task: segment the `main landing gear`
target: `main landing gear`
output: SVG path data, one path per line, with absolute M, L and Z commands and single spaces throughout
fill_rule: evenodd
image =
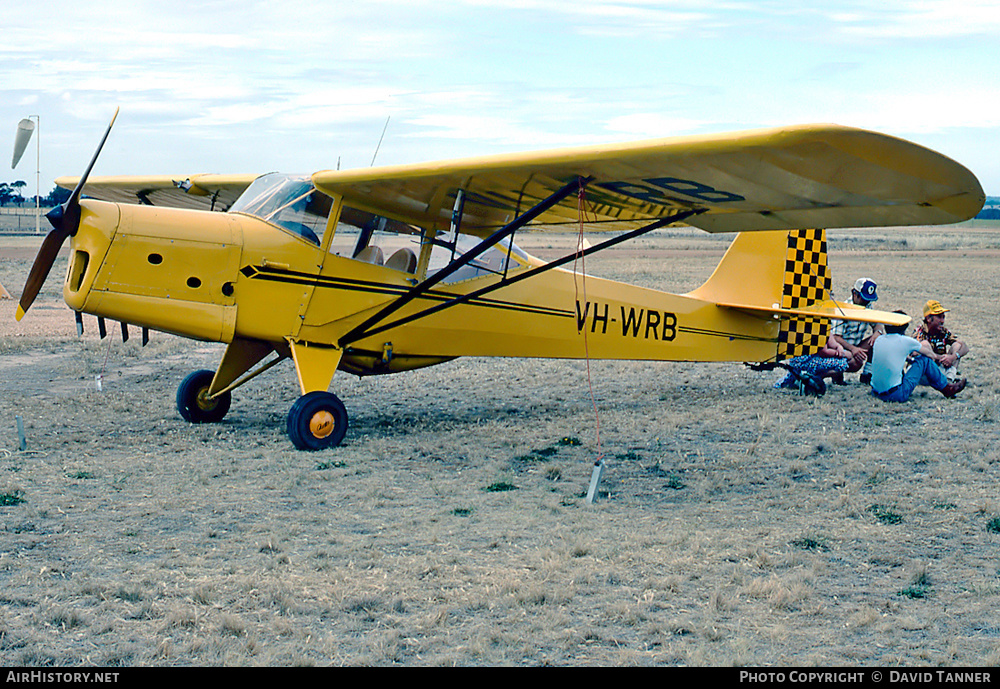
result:
M 301 450 L 321 450 L 339 445 L 345 436 L 348 424 L 348 418 L 345 406 L 337 396 L 324 391 L 313 391 L 299 398 L 292 407 L 287 417 L 287 432 L 294 446 Z
M 292 407 L 287 418 L 287 434 L 297 449 L 313 451 L 327 449 L 339 445 L 344 439 L 348 425 L 348 417 L 345 406 L 337 396 L 324 391 L 313 391 L 299 398 Z M 231 394 L 227 391 L 211 399 L 207 394 L 215 374 L 207 370 L 199 370 L 188 375 L 180 385 L 177 392 L 177 408 L 182 418 L 193 423 L 213 423 L 221 421 L 229 410 L 231 403 Z

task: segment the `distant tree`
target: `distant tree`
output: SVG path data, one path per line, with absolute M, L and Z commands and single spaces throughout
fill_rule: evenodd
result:
M 15 205 L 22 205 L 25 201 L 21 190 L 26 186 L 26 182 L 22 181 L 17 181 L 9 183 L 0 183 L 0 206 Z
M 25 199 L 24 199 L 22 191 L 26 185 L 26 182 L 18 180 L 9 185 L 12 190 L 12 202 L 19 206 L 24 204 Z
M 53 207 L 63 203 L 71 196 L 71 191 L 60 187 L 56 186 L 48 195 L 41 200 L 44 205 Z

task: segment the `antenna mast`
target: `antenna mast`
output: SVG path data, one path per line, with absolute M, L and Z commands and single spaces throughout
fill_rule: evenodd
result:
M 377 155 L 389 123 L 390 116 L 388 116 L 381 135 L 372 160 L 371 165 L 373 168 L 375 161 Z

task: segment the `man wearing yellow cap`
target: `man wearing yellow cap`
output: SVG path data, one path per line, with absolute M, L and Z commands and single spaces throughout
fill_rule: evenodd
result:
M 949 381 L 953 382 L 959 379 L 958 368 L 958 363 L 961 357 L 968 353 L 969 347 L 963 342 L 957 339 L 948 329 L 944 327 L 945 315 L 949 310 L 943 307 L 938 300 L 928 300 L 923 309 L 924 320 L 913 336 L 919 342 L 928 342 L 933 353 L 932 359 L 936 362 Z M 922 384 L 930 384 L 923 379 Z

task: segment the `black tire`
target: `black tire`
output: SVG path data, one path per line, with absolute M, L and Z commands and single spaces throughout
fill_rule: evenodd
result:
M 205 396 L 214 377 L 214 372 L 206 370 L 200 370 L 189 374 L 182 382 L 178 388 L 176 401 L 178 411 L 183 418 L 192 423 L 213 423 L 221 421 L 227 413 L 231 404 L 231 394 L 227 392 L 213 399 L 209 399 Z
M 287 420 L 287 432 L 294 446 L 300 450 L 314 451 L 326 449 L 339 445 L 345 437 L 348 425 L 348 417 L 345 406 L 337 396 L 324 391 L 313 391 L 299 398 L 289 412 Z

